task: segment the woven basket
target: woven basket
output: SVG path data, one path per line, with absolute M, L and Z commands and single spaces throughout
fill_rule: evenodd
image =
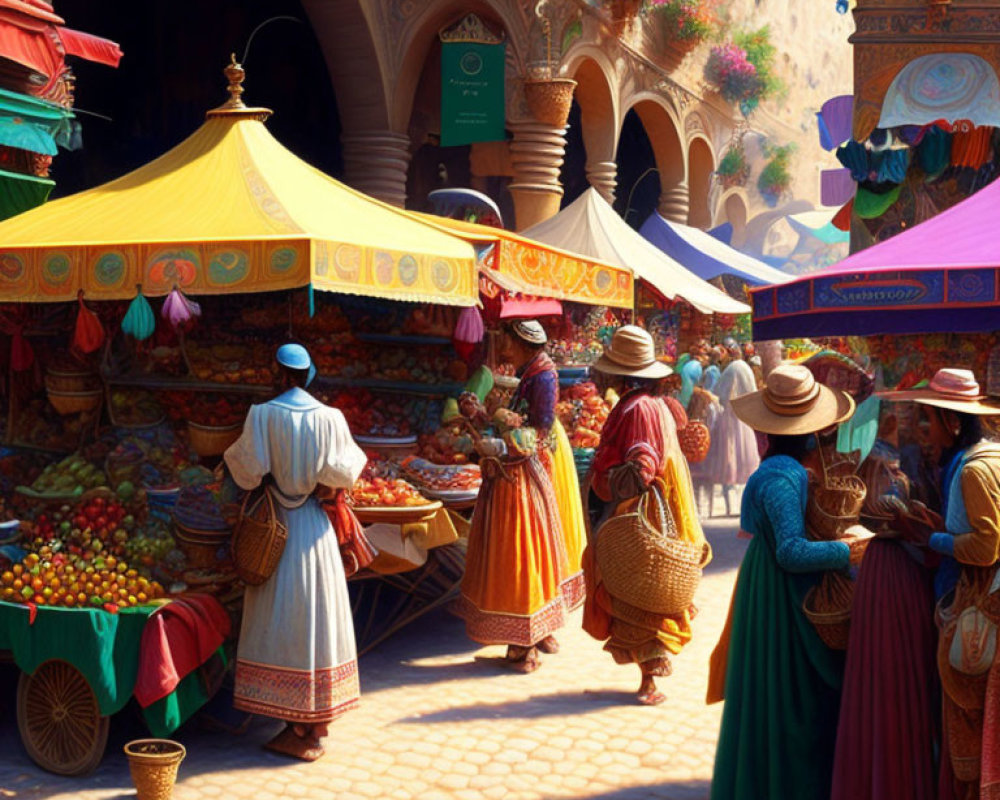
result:
M 678 540 L 673 520 L 668 517 L 658 489 L 653 488 L 640 501 L 636 512 L 612 517 L 597 531 L 595 555 L 603 582 L 612 596 L 631 605 L 656 614 L 673 615 L 684 612 L 691 606 L 701 575 L 701 568 L 706 559 L 707 546 L 697 546 Z M 647 509 L 651 494 L 658 507 L 659 530 L 647 522 Z
M 827 477 L 825 485 L 817 485 L 810 493 L 806 514 L 806 525 L 813 538 L 820 540 L 833 540 L 841 538 L 847 529 L 858 522 L 867 491 L 864 482 L 856 475 Z
M 48 389 L 48 399 L 53 408 L 61 415 L 71 415 L 95 410 L 100 406 L 103 400 L 103 393 L 102 389 L 96 389 L 79 392 L 66 392 Z
M 210 531 L 200 530 L 188 527 L 179 522 L 175 518 L 173 535 L 179 549 L 183 552 L 190 567 L 195 568 L 203 568 L 214 567 L 218 561 L 218 551 L 231 536 L 231 530 Z
M 272 576 L 277 567 L 283 552 L 288 534 L 287 527 L 279 520 L 271 491 L 266 489 L 261 493 L 249 493 L 243 502 L 239 520 L 233 534 L 232 551 L 233 561 L 237 574 L 247 585 L 256 586 L 264 583 Z
M 65 393 L 89 392 L 100 388 L 101 384 L 98 376 L 92 372 L 80 370 L 61 370 L 50 368 L 45 373 L 45 385 L 48 390 Z
M 689 419 L 688 424 L 682 429 L 677 432 L 678 442 L 682 452 L 689 463 L 694 464 L 704 461 L 709 452 L 711 443 L 710 431 L 707 425 L 699 420 Z
M 173 790 L 179 766 L 186 755 L 186 749 L 179 743 L 164 739 L 141 739 L 132 741 L 125 745 L 124 751 L 129 761 L 130 773 L 135 786 L 138 800 L 169 800 L 173 795 Z
M 838 573 L 826 572 L 819 585 L 810 588 L 803 601 L 803 613 L 814 627 L 821 640 L 831 649 L 846 650 L 848 645 L 854 585 L 849 579 Z M 830 603 L 831 592 L 835 592 L 839 595 L 835 604 Z
M 221 427 L 205 426 L 189 421 L 187 422 L 191 447 L 199 456 L 206 457 L 221 455 L 234 443 L 239 439 L 242 429 L 240 425 Z
M 566 126 L 571 108 L 574 92 L 577 82 L 569 78 L 544 78 L 540 79 L 526 79 L 523 84 L 527 105 L 533 117 L 539 122 L 559 128 Z

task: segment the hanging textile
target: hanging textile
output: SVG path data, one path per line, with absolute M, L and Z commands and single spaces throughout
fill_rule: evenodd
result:
M 900 184 L 905 180 L 910 161 L 910 149 L 895 148 L 871 153 L 871 169 L 875 174 L 875 183 L 891 183 Z
M 934 125 L 927 127 L 924 137 L 917 149 L 917 163 L 931 180 L 939 176 L 949 164 L 951 148 L 951 134 Z
M 878 194 L 859 186 L 854 201 L 854 210 L 858 217 L 865 219 L 880 217 L 899 199 L 901 185 L 896 185 L 890 191 Z
M 155 329 L 155 317 L 148 301 L 142 294 L 140 290 L 136 297 L 131 303 L 122 322 L 121 327 L 123 332 L 134 337 L 138 341 L 142 341 L 150 337 Z
M 849 170 L 854 181 L 859 183 L 868 180 L 869 174 L 869 154 L 864 145 L 852 139 L 837 149 L 837 157 L 841 164 Z
M 950 162 L 953 167 L 979 169 L 988 161 L 992 159 L 992 140 L 993 128 L 983 126 L 971 128 L 963 127 L 952 135 Z
M 79 308 L 75 325 L 72 343 L 73 347 L 85 354 L 93 353 L 102 346 L 105 340 L 105 331 L 97 315 L 86 306 L 83 299 L 83 292 L 79 292 L 78 300 Z

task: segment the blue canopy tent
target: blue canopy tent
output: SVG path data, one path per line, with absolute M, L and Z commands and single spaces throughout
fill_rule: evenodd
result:
M 671 222 L 654 212 L 638 231 L 649 242 L 705 281 L 724 275 L 733 275 L 754 286 L 790 282 L 792 276 L 774 268 L 725 244 L 710 234 L 693 227 Z

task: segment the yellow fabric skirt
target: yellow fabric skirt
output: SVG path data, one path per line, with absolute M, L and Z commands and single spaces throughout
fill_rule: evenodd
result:
M 551 466 L 551 478 L 556 497 L 567 560 L 563 591 L 569 609 L 577 608 L 584 600 L 585 591 L 582 568 L 582 556 L 586 543 L 586 531 L 580 486 L 569 438 L 560 422 L 556 418 L 551 432 L 556 448 L 546 463 Z
M 485 476 L 470 528 L 465 572 L 457 611 L 465 619 L 468 637 L 482 644 L 534 645 L 564 625 L 566 609 L 563 586 L 566 557 L 555 498 L 547 472 L 537 457 L 515 463 L 504 463 L 504 469 L 510 480 L 500 476 Z

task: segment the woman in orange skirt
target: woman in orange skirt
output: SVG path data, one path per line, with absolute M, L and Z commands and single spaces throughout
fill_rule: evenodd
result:
M 458 612 L 465 618 L 468 637 L 482 644 L 507 644 L 507 662 L 517 671 L 532 672 L 540 665 L 540 652 L 557 652 L 558 646 L 552 634 L 564 625 L 568 602 L 573 596 L 571 567 L 561 528 L 559 507 L 546 461 L 552 462 L 550 437 L 558 388 L 557 372 L 543 349 L 547 338 L 540 324 L 534 321 L 515 321 L 504 340 L 505 356 L 519 368 L 521 383 L 513 401 L 515 411 L 499 410 L 494 421 L 500 435 L 477 443 L 484 479 L 472 520 Z

